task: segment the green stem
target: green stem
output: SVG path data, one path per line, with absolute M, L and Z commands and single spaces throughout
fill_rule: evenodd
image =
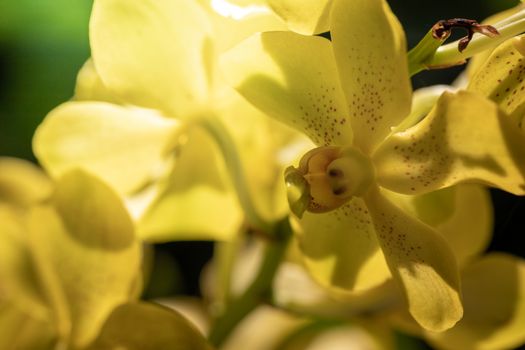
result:
M 272 285 L 275 274 L 285 254 L 288 242 L 291 236 L 291 229 L 287 217 L 281 221 L 277 225 L 271 240 L 267 242 L 264 257 L 256 278 L 241 296 L 235 299 L 228 304 L 223 314 L 218 317 L 215 321 L 208 338 L 211 344 L 218 347 L 224 342 L 233 330 L 242 319 L 263 302 L 270 299 L 272 291 Z
M 272 232 L 272 227 L 259 214 L 255 206 L 250 193 L 241 159 L 234 141 L 224 125 L 214 116 L 200 118 L 195 122 L 205 129 L 214 140 L 218 146 L 222 154 L 233 185 L 240 204 L 249 223 L 254 227 L 266 233 Z
M 459 52 L 457 48 L 457 42 L 453 42 L 442 46 L 438 49 L 432 59 L 427 62 L 428 67 L 437 66 L 448 66 L 456 64 L 465 60 L 480 52 L 493 48 L 510 38 L 525 32 L 525 10 L 520 19 L 514 22 L 502 26 L 494 25 L 501 34 L 495 38 L 491 38 L 480 34 L 475 34 L 468 46 L 463 52 Z
M 500 35 L 496 37 L 492 38 L 476 33 L 473 37 L 468 46 L 463 52 L 459 52 L 458 47 L 458 41 L 441 46 L 442 41 L 432 37 L 431 30 L 425 36 L 408 54 L 410 76 L 412 76 L 425 69 L 432 69 L 448 67 L 464 63 L 467 58 L 486 50 L 491 49 L 510 38 L 525 32 L 525 9 L 493 25 L 499 31 Z

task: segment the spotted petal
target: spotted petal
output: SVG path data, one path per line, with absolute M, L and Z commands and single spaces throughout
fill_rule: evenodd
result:
M 383 143 L 372 157 L 376 168 L 378 183 L 393 191 L 409 194 L 424 193 L 465 181 L 482 182 L 518 195 L 525 194 L 525 138 L 516 125 L 492 102 L 472 92 L 461 91 L 456 94 L 444 93 L 435 107 L 425 119 L 410 129 L 394 134 Z
M 433 227 L 448 241 L 461 267 L 473 257 L 481 253 L 488 245 L 492 236 L 493 222 L 492 204 L 488 190 L 481 186 L 473 184 L 460 184 L 455 186 L 421 195 L 405 195 L 385 190 L 381 192 L 403 209 L 412 214 L 420 220 Z
M 427 333 L 427 338 L 434 344 L 442 349 L 485 349 L 509 349 L 518 347 L 525 342 L 525 283 L 525 260 L 508 255 L 497 253 L 487 256 L 474 263 L 463 271 L 462 278 L 465 313 L 464 317 L 454 328 L 442 333 Z
M 140 246 L 134 235 L 133 224 L 119 198 L 109 187 L 90 175 L 80 171 L 72 171 L 63 176 L 58 182 L 56 192 L 52 202 L 54 206 L 43 206 L 32 209 L 29 218 L 29 240 L 39 275 L 49 302 L 54 312 L 58 332 L 64 339 L 69 339 L 72 347 L 81 347 L 86 345 L 95 337 L 106 318 L 114 307 L 130 299 L 136 279 L 140 271 Z
M 159 109 L 174 117 L 184 117 L 202 107 L 207 101 L 213 70 L 212 63 L 214 59 L 211 38 L 211 26 L 203 8 L 193 0 L 96 0 L 94 4 L 90 24 L 90 38 L 93 60 L 105 86 L 125 102 L 147 108 Z
M 300 246 L 306 266 L 314 278 L 322 285 L 340 293 L 351 293 L 356 294 L 375 287 L 389 279 L 391 276 L 379 246 L 368 209 L 361 199 L 356 198 L 337 210 L 322 214 L 305 213 L 295 226 Z
M 227 77 L 238 91 L 253 104 L 267 114 L 303 132 L 319 145 L 337 144 L 342 145 L 349 144 L 352 138 L 347 116 L 343 95 L 339 84 L 339 80 L 330 41 L 320 37 L 308 37 L 289 32 L 270 32 L 253 36 L 223 56 L 222 67 Z
M 525 36 L 520 36 L 508 40 L 495 49 L 490 56 L 476 72 L 472 78 L 468 87 L 469 90 L 477 92 L 486 96 L 497 103 L 500 107 L 509 117 L 513 121 L 517 124 L 520 124 L 525 112 L 525 62 L 523 62 L 525 54 Z
M 175 121 L 162 117 L 150 110 L 128 108 L 102 102 L 68 102 L 52 110 L 37 130 L 33 142 L 34 152 L 41 163 L 55 178 L 70 169 L 80 167 L 98 175 L 120 192 L 130 192 L 142 186 L 158 174 L 155 173 L 163 166 L 165 153 L 178 125 Z
M 334 0 L 331 18 L 331 34 L 337 64 L 349 111 L 349 115 L 356 140 L 355 144 L 370 153 L 378 143 L 410 112 L 411 98 L 411 91 L 406 54 L 406 45 L 404 33 L 399 23 L 384 0 Z
M 461 303 L 458 268 L 454 254 L 445 240 L 429 226 L 409 216 L 395 206 L 379 193 L 379 189 L 371 189 L 365 198 L 372 220 L 377 232 L 377 237 L 391 272 L 402 288 L 406 296 L 410 313 L 421 326 L 431 331 L 441 331 L 451 328 L 462 316 L 463 311 Z

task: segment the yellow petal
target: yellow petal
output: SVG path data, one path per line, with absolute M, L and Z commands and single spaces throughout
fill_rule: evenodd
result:
M 386 260 L 394 277 L 400 285 L 406 296 L 410 313 L 421 326 L 429 330 L 442 331 L 452 327 L 462 316 L 463 312 L 460 297 L 459 277 L 457 264 L 453 252 L 446 241 L 429 226 L 409 216 L 391 203 L 376 190 L 372 189 L 364 198 L 377 231 L 377 237 L 383 251 Z
M 350 119 L 356 140 L 355 144 L 368 153 L 390 133 L 390 128 L 395 126 L 410 113 L 411 90 L 406 53 L 406 45 L 404 31 L 384 0 L 335 0 L 332 10 L 331 23 L 331 35 L 341 81 L 348 105 Z
M 499 253 L 493 253 L 474 263 L 462 272 L 463 294 L 465 312 L 464 317 L 455 327 L 443 333 L 427 333 L 427 337 L 434 344 L 442 349 L 463 349 L 467 350 L 476 349 L 491 350 L 516 348 L 525 343 L 525 261 L 516 257 Z
M 138 223 L 138 234 L 142 239 L 153 242 L 187 239 L 195 240 L 199 239 L 226 240 L 236 235 L 243 219 L 241 210 L 226 171 L 223 159 L 212 139 L 203 130 L 196 129 L 188 135 L 188 142 L 181 147 L 179 156 L 173 169 L 170 177 L 161 193 Z
M 525 36 L 519 36 L 506 41 L 494 50 L 490 56 L 477 71 L 471 80 L 468 89 L 488 97 L 492 100 L 517 124 L 520 124 L 525 112 L 525 84 L 524 80 L 525 76 L 525 62 L 523 62 L 525 54 Z
M 359 293 L 375 287 L 384 282 L 391 276 L 378 243 L 368 210 L 360 198 L 355 198 L 348 203 L 336 210 L 322 214 L 305 213 L 302 219 L 294 226 L 294 230 L 298 235 L 299 245 L 307 268 L 315 280 L 324 286 L 340 293 Z
M 468 181 L 480 182 L 497 187 L 515 194 L 525 194 L 525 139 L 521 131 L 498 108 L 494 103 L 472 92 L 461 91 L 456 94 L 445 92 L 439 100 L 436 106 L 424 120 L 408 130 L 394 134 L 387 139 L 373 155 L 373 159 L 379 184 L 393 191 L 409 194 L 425 193 L 461 182 Z
M 120 192 L 132 192 L 157 176 L 165 161 L 164 157 L 178 124 L 173 120 L 162 117 L 150 110 L 127 108 L 102 102 L 69 102 L 58 107 L 50 113 L 36 131 L 33 142 L 34 154 L 54 178 L 73 168 L 83 168 L 99 176 Z
M 267 0 L 267 2 L 271 7 L 287 24 L 290 29 L 298 33 L 306 35 L 317 34 L 329 31 L 329 15 L 333 0 Z
M 284 337 L 292 332 L 299 326 L 305 324 L 305 319 L 297 317 L 282 310 L 277 309 L 264 305 L 262 305 L 249 314 L 235 329 L 221 348 L 223 350 L 233 350 L 248 349 L 253 350 L 276 349 Z
M 96 70 L 91 58 L 87 60 L 78 73 L 76 82 L 74 100 L 79 101 L 94 101 L 116 103 L 120 103 L 119 99 L 107 89 Z
M 214 44 L 219 54 L 232 47 L 253 34 L 259 32 L 286 30 L 286 26 L 280 18 L 266 5 L 265 0 L 260 0 L 256 1 L 250 0 L 246 1 L 242 0 L 200 0 L 204 7 L 209 11 L 214 30 Z
M 283 176 L 285 168 L 314 146 L 304 135 L 289 127 L 270 118 L 254 107 L 231 88 L 232 95 L 231 102 L 221 110 L 219 116 L 232 137 L 242 162 L 244 172 L 252 200 L 260 216 L 268 222 L 275 222 L 281 219 L 289 213 L 289 208 L 286 196 L 286 186 Z
M 43 319 L 49 316 L 45 298 L 40 289 L 39 282 L 28 245 L 27 238 L 27 234 L 23 215 L 13 207 L 0 204 L 0 305 L 2 300 L 6 300 L 8 304 L 15 305 L 21 311 L 34 318 Z
M 25 160 L 7 157 L 0 157 L 0 202 L 6 202 L 9 204 L 24 207 L 29 206 L 45 199 L 51 194 L 52 186 L 51 182 L 47 176 L 35 165 Z
M 56 336 L 51 322 L 32 317 L 18 309 L 15 305 L 8 303 L 0 303 L 0 349 L 20 349 L 43 350 L 48 350 L 56 348 L 57 342 Z
M 403 209 L 437 230 L 448 241 L 461 267 L 468 260 L 484 251 L 488 245 L 492 236 L 493 222 L 492 204 L 488 190 L 478 185 L 472 184 L 460 184 L 455 186 L 421 195 L 405 195 L 385 190 L 381 192 Z
M 93 350 L 139 349 L 206 350 L 212 350 L 199 332 L 183 317 L 177 312 L 158 305 L 142 302 L 124 304 L 115 309 L 104 325 L 100 334 L 94 343 L 90 345 L 88 349 Z
M 170 0 L 96 0 L 94 4 L 90 24 L 90 39 L 92 54 L 96 69 L 107 87 L 125 102 L 147 108 L 159 109 L 174 117 L 184 117 L 196 111 L 206 103 L 213 70 L 213 47 L 211 39 L 211 27 L 203 8 L 193 0 L 179 0 L 175 2 Z
M 107 186 L 92 176 L 80 171 L 67 172 L 59 181 L 53 201 L 55 208 L 48 206 L 37 207 L 32 210 L 29 219 L 29 240 L 36 264 L 50 304 L 54 310 L 59 334 L 69 340 L 70 345 L 80 347 L 86 345 L 96 336 L 102 324 L 114 307 L 130 299 L 137 276 L 140 272 L 140 246 L 134 235 L 132 222 L 120 200 Z
M 271 32 L 253 36 L 222 56 L 222 66 L 225 74 L 235 88 L 249 101 L 268 115 L 306 134 L 318 145 L 327 145 L 332 144 L 345 145 L 351 143 L 352 134 L 348 121 L 344 99 L 340 86 L 334 58 L 329 40 L 319 37 L 308 37 L 288 32 Z

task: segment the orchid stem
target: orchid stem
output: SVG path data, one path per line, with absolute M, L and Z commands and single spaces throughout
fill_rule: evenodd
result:
M 465 63 L 468 58 L 483 51 L 491 49 L 495 47 L 508 39 L 525 32 L 525 9 L 524 9 L 511 16 L 492 25 L 500 34 L 495 37 L 490 37 L 476 33 L 468 43 L 468 45 L 461 53 L 458 49 L 459 40 L 442 46 L 444 40 L 436 39 L 432 34 L 432 30 L 428 32 L 422 40 L 412 49 L 408 52 L 409 72 L 411 76 L 416 74 L 423 70 L 432 69 L 444 68 Z
M 246 181 L 245 172 L 235 143 L 231 136 L 223 124 L 216 117 L 212 116 L 198 119 L 197 123 L 206 130 L 216 143 L 220 150 L 224 160 L 237 196 L 240 204 L 249 223 L 255 228 L 265 233 L 269 233 L 273 231 L 271 225 L 259 215 L 258 211 L 255 206 Z
M 228 337 L 235 328 L 244 318 L 247 315 L 258 306 L 267 300 L 271 299 L 272 287 L 275 274 L 285 254 L 291 234 L 291 228 L 287 217 L 278 223 L 272 235 L 273 239 L 267 241 L 263 260 L 255 279 L 252 283 L 241 296 L 235 299 L 228 304 L 223 314 L 216 319 L 210 332 L 208 340 L 213 345 L 218 348 Z

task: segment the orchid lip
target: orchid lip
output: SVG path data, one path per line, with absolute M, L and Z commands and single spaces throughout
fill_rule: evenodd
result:
M 320 213 L 331 211 L 343 205 L 355 196 L 361 196 L 365 194 L 373 181 L 375 171 L 369 158 L 353 147 L 324 146 L 309 151 L 302 158 L 298 168 L 291 167 L 287 169 L 285 176 L 288 190 L 288 198 L 291 209 L 297 216 L 301 217 L 305 211 Z

